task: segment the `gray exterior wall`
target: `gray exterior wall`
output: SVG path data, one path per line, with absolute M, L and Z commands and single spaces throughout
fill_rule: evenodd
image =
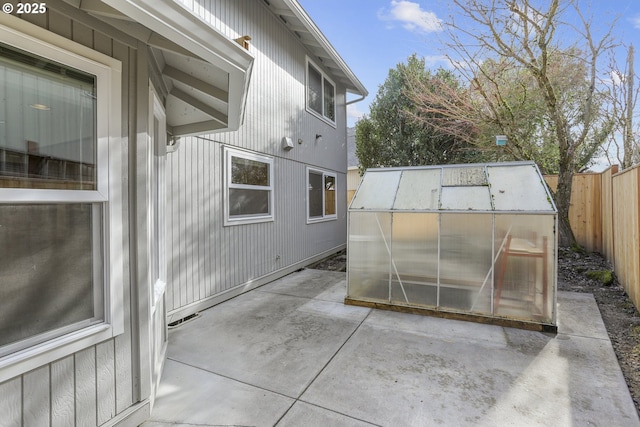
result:
M 204 19 L 209 19 L 231 39 L 246 35 L 251 36 L 250 51 L 255 57 L 254 69 L 248 95 L 244 124 L 238 131 L 183 139 L 177 151 L 169 155 L 168 183 L 170 223 L 167 307 L 173 321 L 258 285 L 265 283 L 343 247 L 346 241 L 346 121 L 345 88 L 336 85 L 336 128 L 305 111 L 305 79 L 307 54 L 321 68 L 320 63 L 261 1 L 198 1 L 197 4 L 213 12 L 217 19 L 199 9 Z M 223 172 L 224 168 L 223 145 L 242 148 L 274 157 L 275 186 L 274 221 L 256 224 L 224 226 Z M 338 220 L 307 224 L 306 165 L 337 173 Z M 281 139 L 286 136 L 294 140 L 294 148 L 289 151 L 282 150 Z M 322 134 L 322 142 L 316 142 L 315 134 Z M 330 77 L 329 70 L 322 69 Z

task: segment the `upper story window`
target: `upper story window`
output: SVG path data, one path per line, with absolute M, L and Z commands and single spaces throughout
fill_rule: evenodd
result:
M 225 225 L 243 224 L 269 221 L 273 221 L 273 158 L 248 152 L 225 147 Z
M 120 121 L 120 65 L 117 61 L 21 21 L 18 25 L 32 37 L 0 25 L 0 249 L 4 255 L 0 259 L 0 381 L 70 353 L 80 347 L 102 341 L 123 332 L 122 283 L 122 235 Z
M 311 60 L 307 59 L 307 110 L 325 120 L 335 125 L 336 120 L 335 111 L 335 86 L 333 82 L 329 80 Z

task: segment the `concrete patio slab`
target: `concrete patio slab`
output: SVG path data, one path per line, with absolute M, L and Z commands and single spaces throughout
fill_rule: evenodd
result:
M 368 313 L 369 309 L 361 308 L 354 310 L 340 303 L 275 293 L 258 291 L 244 294 L 213 309 L 204 311 L 199 318 L 191 322 L 188 327 L 171 330 L 168 358 L 227 377 L 288 396 L 297 398 L 356 329 Z M 322 294 L 329 286 L 317 285 L 316 294 Z
M 275 424 L 282 415 L 294 403 L 293 399 L 205 371 L 199 368 L 170 360 L 166 361 L 162 379 L 162 385 L 156 397 L 158 404 L 154 406 L 153 421 L 145 423 L 146 427 L 175 426 L 177 419 L 179 424 L 192 426 L 196 425 L 203 426 L 211 425 L 214 419 L 216 425 L 239 425 L 243 426 Z
M 298 400 L 277 425 L 281 427 L 321 426 L 361 427 L 370 427 L 374 424 L 369 423 L 349 417 L 331 410 L 308 404 Z
M 640 426 L 640 422 L 592 294 L 558 293 L 559 334 L 553 335 L 496 326 L 342 305 L 346 274 L 305 269 L 203 312 L 199 318 L 170 331 L 168 360 L 150 421 L 145 426 L 179 425 L 332 426 L 427 426 L 431 425 L 482 426 Z

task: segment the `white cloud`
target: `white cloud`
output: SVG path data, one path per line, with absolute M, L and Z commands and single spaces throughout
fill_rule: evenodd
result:
M 363 117 L 366 113 L 358 109 L 358 105 L 356 104 L 351 104 L 347 106 L 347 118 L 348 122 L 353 123 L 357 121 Z
M 450 59 L 445 55 L 428 55 L 424 56 L 425 64 L 428 68 L 432 68 L 439 65 L 445 68 L 451 69 L 455 68 Z
M 423 10 L 419 3 L 403 0 L 392 0 L 390 10 L 381 10 L 378 14 L 379 19 L 386 21 L 395 21 L 400 22 L 405 29 L 412 32 L 425 33 L 437 32 L 442 31 L 442 20 L 438 18 L 434 12 Z
M 640 29 L 640 15 L 638 15 L 630 19 L 636 29 Z
M 618 70 L 614 70 L 610 72 L 610 82 L 616 86 L 620 86 L 626 79 L 625 80 L 625 75 L 622 71 Z

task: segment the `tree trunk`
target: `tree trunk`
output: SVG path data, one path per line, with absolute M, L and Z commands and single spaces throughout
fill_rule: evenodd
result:
M 571 199 L 572 185 L 573 170 L 569 162 L 561 158 L 559 166 L 558 185 L 555 194 L 555 201 L 558 212 L 559 236 L 559 246 L 566 247 L 574 246 L 576 242 L 575 237 L 571 228 L 569 220 L 569 211 Z
M 626 110 L 627 115 L 625 119 L 625 132 L 623 138 L 624 155 L 622 168 L 625 169 L 630 167 L 633 163 L 633 132 L 634 102 L 635 98 L 633 90 L 634 90 L 633 86 L 635 77 L 634 66 L 634 46 L 630 45 L 628 52 L 628 65 L 626 101 L 627 101 Z

